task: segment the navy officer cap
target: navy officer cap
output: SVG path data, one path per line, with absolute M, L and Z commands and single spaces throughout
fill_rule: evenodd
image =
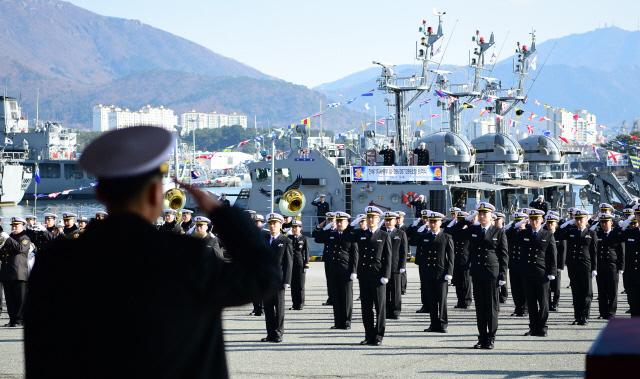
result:
M 153 172 L 155 170 L 166 171 L 166 162 L 174 146 L 174 137 L 171 132 L 163 128 L 148 126 L 136 126 L 107 132 L 92 142 L 84 151 L 80 158 L 79 163 L 83 169 L 101 179 L 113 179 L 133 177 Z

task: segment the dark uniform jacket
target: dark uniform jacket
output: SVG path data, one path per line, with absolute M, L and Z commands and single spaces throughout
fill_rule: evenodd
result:
M 588 227 L 581 231 L 575 226 L 575 225 L 571 225 L 558 230 L 560 238 L 566 241 L 567 250 L 566 259 L 566 263 L 568 266 L 573 265 L 578 265 L 590 270 L 593 271 L 597 269 L 597 239 L 595 231 L 590 231 Z
M 624 275 L 627 277 L 640 277 L 640 229 L 636 228 L 627 228 L 623 233 L 623 239 L 625 246 L 625 264 Z
M 454 245 L 452 237 L 442 230 L 435 236 L 428 228 L 424 231 L 414 235 L 416 247 L 417 245 L 415 263 L 425 269 L 428 277 L 434 279 L 444 280 L 444 275 L 453 275 L 454 255 Z
M 40 230 L 26 229 L 26 233 L 29 238 L 36 248 L 36 252 L 40 252 L 44 250 L 49 243 L 55 239 L 55 235 L 51 232 L 47 230 Z
M 204 240 L 207 247 L 208 248 L 209 248 L 211 253 L 212 253 L 216 256 L 221 259 L 225 258 L 224 250 L 221 246 L 217 237 L 211 233 L 209 233 L 202 239 Z
M 415 215 L 414 213 L 415 218 L 420 218 L 421 216 L 421 211 L 427 208 L 427 204 L 426 201 L 421 201 L 417 199 L 410 202 L 410 205 L 414 207 L 415 211 Z
M 270 250 L 256 232 L 255 226 L 243 211 L 229 207 L 220 207 L 209 216 L 216 224 L 216 230 L 233 257 L 232 262 L 225 262 L 208 251 L 203 240 L 170 233 L 163 233 L 138 216 L 130 214 L 112 214 L 104 221 L 90 224 L 77 240 L 55 240 L 44 253 L 38 256 L 30 277 L 25 313 L 25 361 L 27 378 L 115 378 L 124 377 L 171 378 L 224 378 L 228 376 L 224 348 L 221 313 L 225 307 L 242 305 L 265 295 L 279 285 L 276 280 L 279 275 Z M 73 328 L 60 328 L 72 322 Z
M 416 164 L 421 166 L 425 166 L 429 164 L 429 153 L 427 149 L 421 150 L 423 149 L 417 148 L 415 150 L 414 148 L 414 153 L 417 157 L 417 161 Z
M 624 258 L 625 252 L 623 237 L 621 229 L 612 229 L 607 235 L 601 228 L 596 232 L 597 242 L 597 255 L 598 265 L 610 266 L 614 266 L 618 272 L 625 269 L 625 262 Z
M 521 252 L 521 247 L 518 241 L 518 233 L 524 229 L 516 228 L 515 223 L 508 228 L 504 230 L 507 238 L 509 259 L 508 266 L 509 270 L 516 270 L 521 268 L 525 265 L 526 261 L 526 253 Z
M 489 279 L 506 280 L 505 274 L 508 266 L 508 255 L 507 251 L 508 245 L 506 235 L 503 229 L 500 229 L 492 225 L 488 227 L 486 233 L 483 234 L 481 225 L 471 225 L 466 231 L 465 235 L 469 242 L 469 257 L 471 268 L 470 272 L 473 278 L 483 280 Z
M 0 281 L 12 281 L 16 280 L 21 281 L 26 281 L 28 277 L 28 253 L 32 242 L 24 231 L 18 234 L 11 234 L 0 250 L 0 258 L 1 262 L 0 273 Z
M 562 271 L 565 267 L 566 253 L 566 241 L 559 238 L 561 232 L 557 227 L 554 233 L 554 239 L 556 243 L 557 258 L 556 259 L 557 269 Z
M 408 240 L 406 233 L 402 230 L 396 227 L 390 232 L 385 228 L 381 229 L 388 233 L 391 240 L 391 247 L 392 251 L 391 260 L 391 273 L 398 274 L 400 269 L 405 269 L 409 248 Z
M 287 237 L 291 240 L 293 252 L 293 262 L 300 266 L 307 268 L 309 267 L 309 248 L 307 238 L 302 234 L 298 236 L 290 235 Z
M 470 223 L 466 221 L 457 221 L 455 225 L 445 227 L 444 231 L 452 237 L 454 245 L 454 266 L 461 269 L 469 269 L 469 240 L 465 236 L 465 226 L 469 227 Z
M 181 222 L 180 225 L 181 228 L 184 233 L 186 233 L 194 224 L 194 222 L 192 218 L 190 221 L 186 222 Z
M 396 157 L 395 150 L 391 149 L 392 148 L 388 148 L 380 151 L 379 155 L 383 156 L 385 166 L 390 166 L 395 164 Z
M 555 239 L 552 233 L 542 227 L 535 235 L 531 226 L 527 225 L 527 227 L 518 231 L 515 238 L 515 242 L 518 247 L 522 261 L 520 266 L 528 277 L 538 277 L 545 280 L 548 275 L 557 276 L 557 255 Z
M 329 229 L 325 230 L 322 228 L 316 228 L 312 232 L 312 236 L 316 243 L 324 244 L 323 248 L 322 261 L 325 262 L 331 262 L 331 252 L 328 248 L 327 242 L 328 236 L 334 229 Z
M 330 206 L 329 204 L 326 200 L 323 202 L 313 200 L 311 204 L 317 208 L 317 216 L 325 216 L 327 212 L 330 212 Z
M 372 232 L 368 229 L 362 230 L 354 230 L 353 235 L 354 240 L 358 245 L 358 253 L 359 253 L 357 274 L 360 280 L 367 279 L 374 279 L 378 280 L 383 277 L 388 279 L 391 274 L 391 240 L 386 232 L 380 229 Z
M 58 235 L 58 238 L 73 239 L 75 239 L 79 237 L 82 232 L 78 227 L 77 225 L 73 225 L 73 226 L 69 228 L 65 227 L 63 230 L 63 232 Z
M 183 234 L 182 229 L 179 223 L 175 220 L 171 222 L 164 222 L 159 228 L 160 231 L 177 233 L 178 234 Z
M 323 240 L 326 245 L 328 255 L 330 258 L 329 262 L 334 266 L 338 266 L 346 270 L 349 274 L 356 273 L 358 265 L 358 244 L 353 239 L 353 232 L 349 230 L 346 230 L 341 233 L 336 230 L 332 230 L 325 234 Z
M 290 285 L 291 281 L 293 260 L 293 251 L 291 241 L 287 236 L 281 233 L 272 242 L 270 234 L 266 236 L 266 241 L 270 246 L 277 264 L 280 269 L 280 283 L 282 289 L 285 284 Z

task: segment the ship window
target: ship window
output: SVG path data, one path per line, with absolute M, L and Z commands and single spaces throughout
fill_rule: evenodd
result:
M 65 179 L 82 179 L 83 177 L 83 172 L 79 165 L 75 164 L 66 164 L 65 163 L 64 168 Z
M 271 170 L 267 168 L 259 168 L 255 170 L 255 175 L 256 181 L 264 181 L 271 178 Z M 289 168 L 277 168 L 276 171 L 276 181 L 287 180 L 291 177 Z
M 61 169 L 60 164 L 56 163 L 43 163 L 39 165 L 40 177 L 44 179 L 45 178 L 60 178 L 61 176 Z

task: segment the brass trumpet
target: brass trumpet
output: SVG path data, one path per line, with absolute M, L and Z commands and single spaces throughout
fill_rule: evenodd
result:
M 290 189 L 283 194 L 279 202 L 279 208 L 283 216 L 298 216 L 301 212 L 305 205 L 306 201 L 304 194 L 300 190 L 296 189 Z
M 167 206 L 172 209 L 177 210 L 181 209 L 185 206 L 186 202 L 186 195 L 181 189 L 177 188 L 172 188 L 165 192 L 164 196 L 164 200 Z

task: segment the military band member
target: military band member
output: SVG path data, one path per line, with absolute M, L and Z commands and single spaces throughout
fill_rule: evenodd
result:
M 267 217 L 269 236 L 266 240 L 271 249 L 280 270 L 280 279 L 278 287 L 265 296 L 263 301 L 267 333 L 267 336 L 260 341 L 265 342 L 269 342 L 278 343 L 282 341 L 284 331 L 285 303 L 285 291 L 290 287 L 292 270 L 292 249 L 291 240 L 280 231 L 285 218 L 279 214 L 275 213 L 269 213 Z
M 168 208 L 163 210 L 163 224 L 159 228 L 160 231 L 170 232 L 178 234 L 183 234 L 182 228 L 176 219 L 177 211 L 173 209 Z
M 469 213 L 462 211 L 457 212 L 456 220 L 452 220 L 445 229 L 445 233 L 449 234 L 452 237 L 454 245 L 454 263 L 453 268 L 452 283 L 455 287 L 456 291 L 457 303 L 453 308 L 466 309 L 472 304 L 472 291 L 470 271 L 469 260 L 468 239 L 464 237 L 464 232 L 471 223 L 465 219 L 469 217 Z
M 508 267 L 508 271 L 511 287 L 511 291 L 514 304 L 514 310 L 511 316 L 522 317 L 528 312 L 528 306 L 526 298 L 525 284 L 523 271 L 526 258 L 520 250 L 520 244 L 516 243 L 518 232 L 525 229 L 528 219 L 528 214 L 521 212 L 514 213 L 514 219 L 510 226 L 506 228 L 505 233 L 507 238 L 509 258 Z
M 9 317 L 9 322 L 4 327 L 15 327 L 23 324 L 23 308 L 27 290 L 28 266 L 28 255 L 32 245 L 30 240 L 25 231 L 26 220 L 20 217 L 12 217 L 11 222 L 11 235 L 4 232 L 0 235 L 0 281 L 4 289 L 6 306 Z
M 406 236 L 406 227 L 404 224 L 406 213 L 402 211 L 395 211 L 398 215 L 397 222 L 397 226 L 400 230 L 404 231 Z M 407 272 L 406 269 L 401 273 L 401 295 L 405 295 L 406 293 L 408 282 Z M 407 255 L 406 260 L 409 261 L 411 257 L 411 251 L 408 245 L 407 251 Z
M 182 212 L 182 219 L 180 224 L 181 230 L 182 228 L 182 233 L 185 233 L 191 229 L 194 225 L 193 215 L 193 211 L 189 209 L 183 209 Z
M 621 230 L 620 228 L 613 229 L 613 216 L 610 214 L 600 213 L 599 218 L 600 226 L 596 232 L 597 242 L 597 274 L 596 279 L 598 290 L 599 318 L 608 319 L 616 315 L 619 275 L 623 274 L 625 267 L 624 255 L 625 253 Z
M 84 231 L 86 228 L 88 224 L 89 220 L 88 218 L 84 216 L 80 216 L 79 218 L 78 216 L 78 228 L 80 232 Z
M 69 212 L 65 212 L 63 215 L 63 221 L 64 227 L 61 232 L 61 236 L 58 237 L 64 236 L 64 238 L 73 239 L 78 238 L 80 233 L 78 226 L 76 225 L 77 215 L 73 213 Z
M 553 213 L 552 215 L 550 210 L 545 218 L 545 228 L 554 234 L 554 239 L 556 243 L 557 259 L 556 257 L 557 270 L 555 278 L 550 281 L 549 306 L 549 311 L 557 311 L 561 290 L 561 280 L 562 272 L 565 268 L 566 242 L 558 237 L 560 233 L 558 227 L 559 219 L 559 215 Z
M 39 257 L 29 280 L 29 288 L 25 311 L 25 356 L 26 378 L 64 377 L 68 378 L 103 377 L 207 377 L 224 378 L 228 376 L 224 348 L 221 314 L 225 307 L 242 305 L 274 288 L 277 277 L 277 271 L 269 250 L 239 209 L 223 207 L 205 192 L 187 184 L 182 185 L 206 216 L 213 220 L 220 237 L 233 256 L 232 262 L 225 262 L 210 254 L 202 240 L 176 234 L 159 232 L 152 224 L 161 213 L 163 201 L 163 179 L 167 172 L 167 160 L 175 145 L 175 135 L 163 128 L 140 126 L 107 132 L 96 139 L 84 150 L 79 163 L 85 171 L 97 177 L 96 196 L 109 209 L 110 215 L 106 220 L 91 223 L 80 237 L 73 240 L 59 239 L 47 246 L 47 253 Z
M 365 329 L 365 339 L 360 343 L 364 345 L 381 346 L 384 335 L 386 320 L 386 288 L 391 272 L 391 240 L 386 232 L 379 229 L 380 219 L 383 213 L 378 207 L 368 206 L 365 210 L 367 218 L 367 229 L 354 232 L 354 237 L 358 244 L 358 254 L 359 252 L 357 275 L 359 281 L 361 302 L 362 318 Z
M 573 301 L 574 313 L 574 325 L 587 325 L 590 314 L 590 310 L 593 293 L 592 290 L 592 280 L 597 274 L 597 238 L 594 231 L 589 230 L 588 225 L 589 214 L 585 211 L 577 208 L 574 212 L 574 217 L 575 223 L 562 229 L 559 238 L 566 240 L 567 248 L 566 263 L 570 280 Z
M 358 246 L 349 229 L 349 221 L 350 215 L 344 212 L 336 212 L 335 229 L 331 230 L 323 236 L 328 251 L 331 258 L 329 262 L 332 286 L 331 288 L 332 292 L 331 297 L 333 304 L 334 324 L 331 329 L 350 329 L 351 325 L 353 304 L 353 281 L 357 279 L 356 273 L 358 262 Z
M 427 294 L 427 305 L 430 315 L 430 326 L 423 331 L 429 332 L 446 333 L 448 324 L 447 307 L 447 301 L 448 284 L 452 279 L 454 260 L 454 245 L 452 237 L 443 231 L 441 227 L 444 214 L 430 211 L 427 216 L 429 228 L 417 234 L 416 262 L 419 266 L 421 274 L 421 288 L 424 287 Z
M 105 220 L 108 216 L 108 212 L 104 211 L 97 211 L 95 214 L 95 219 L 98 220 Z
M 523 229 L 518 230 L 515 242 L 519 248 L 521 261 L 521 274 L 524 278 L 524 286 L 529 313 L 529 330 L 524 336 L 532 336 L 547 337 L 547 324 L 549 309 L 548 303 L 549 297 L 549 281 L 555 279 L 557 265 L 556 260 L 557 253 L 555 239 L 552 232 L 543 228 L 544 210 L 532 209 L 529 214 L 529 224 Z
M 624 242 L 625 246 L 625 269 L 623 275 L 624 285 L 630 309 L 631 317 L 640 317 L 640 230 L 637 226 L 637 221 L 634 227 L 633 223 L 623 231 Z M 640 207 L 635 206 L 634 212 L 636 219 L 640 218 Z
M 406 270 L 406 261 L 408 253 L 408 240 L 405 232 L 397 227 L 397 221 L 398 215 L 394 212 L 384 212 L 384 231 L 388 233 L 392 243 L 391 266 L 391 274 L 387 285 L 386 302 L 386 317 L 389 319 L 398 319 L 401 312 L 401 294 L 402 290 L 401 285 L 401 276 Z
M 494 206 L 487 202 L 480 202 L 476 208 L 479 225 L 471 225 L 467 230 L 466 234 L 469 241 L 470 263 L 477 322 L 479 333 L 478 342 L 473 348 L 494 349 L 495 336 L 498 328 L 499 300 L 499 287 L 505 284 L 508 261 L 507 240 L 504 230 L 496 228 L 492 221 L 492 214 L 495 210 Z
M 293 260 L 292 273 L 291 288 L 292 306 L 289 310 L 302 310 L 305 303 L 305 281 L 306 273 L 309 268 L 309 247 L 307 239 L 302 233 L 302 221 L 294 219 L 291 222 L 291 234 L 288 236 L 291 240 L 293 252 Z
M 209 228 L 211 224 L 211 220 L 209 218 L 202 216 L 196 216 L 194 220 L 194 228 L 190 236 L 203 239 L 205 243 L 207 248 L 211 254 L 222 260 L 225 259 L 223 250 L 217 237 L 213 233 L 209 232 Z

